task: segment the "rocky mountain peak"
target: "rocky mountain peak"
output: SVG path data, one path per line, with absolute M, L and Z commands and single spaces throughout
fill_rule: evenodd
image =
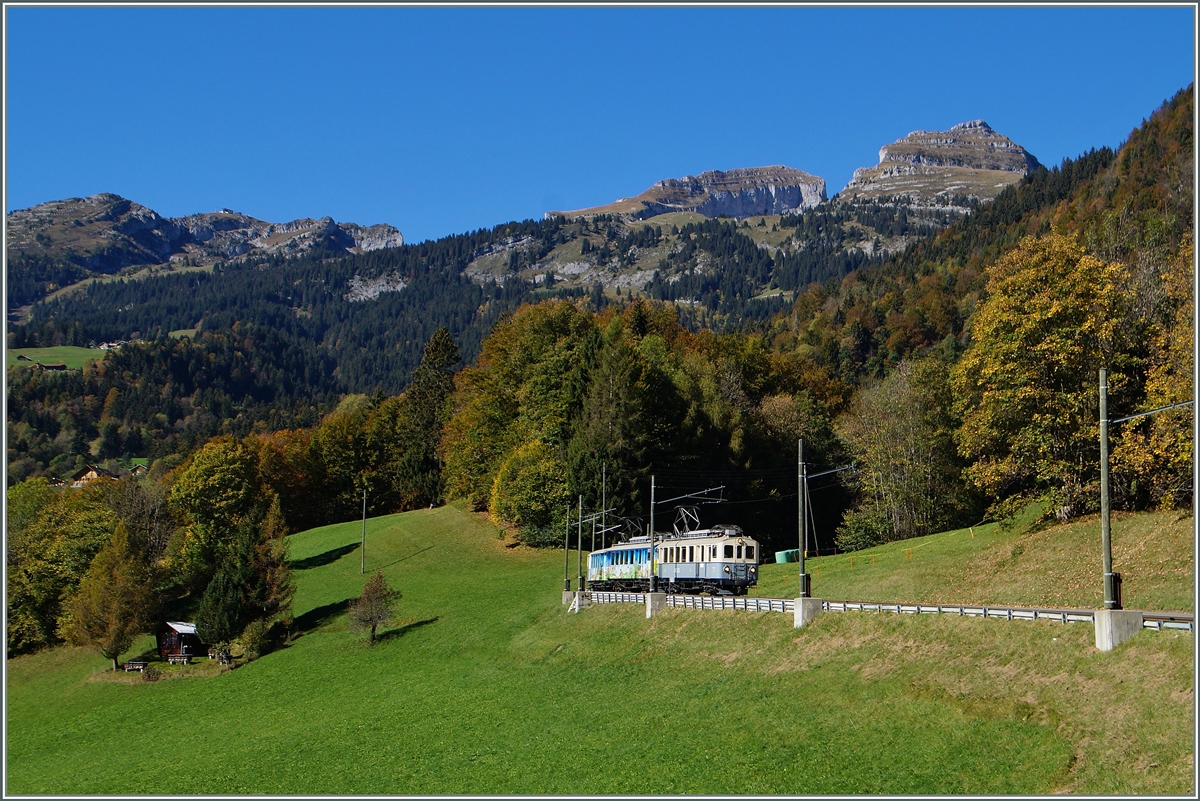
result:
M 546 216 L 587 217 L 603 214 L 615 214 L 638 220 L 672 212 L 695 212 L 708 217 L 727 216 L 736 218 L 767 214 L 779 214 L 811 208 L 826 199 L 824 179 L 781 164 L 765 167 L 739 168 L 726 171 L 712 170 L 688 177 L 661 179 L 639 195 L 602 206 L 563 212 L 547 212 Z
M 216 212 L 195 214 L 173 219 L 165 218 L 153 210 L 110 192 L 87 197 L 53 201 L 7 214 L 7 248 L 10 253 L 22 252 L 60 257 L 85 269 L 109 274 L 128 266 L 186 262 L 201 265 L 238 258 L 252 252 L 297 255 L 317 247 L 336 252 L 364 252 L 404 244 L 400 231 L 390 225 L 361 226 L 355 223 L 338 223 L 328 216 L 316 220 L 305 218 L 286 223 L 269 223 L 226 208 Z
M 887 196 L 906 196 L 915 204 L 940 203 L 951 197 L 960 196 L 984 200 L 993 198 L 1005 187 L 1041 166 L 1036 157 L 1004 135 L 998 133 L 981 118 L 953 125 L 948 131 L 917 130 L 879 150 L 879 165 L 856 169 L 853 178 L 839 196 L 846 199 L 869 199 Z

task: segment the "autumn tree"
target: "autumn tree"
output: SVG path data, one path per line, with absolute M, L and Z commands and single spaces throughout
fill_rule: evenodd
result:
M 152 609 L 152 596 L 148 574 L 143 562 L 130 547 L 124 524 L 118 523 L 109 542 L 96 556 L 80 583 L 70 605 L 71 615 L 64 628 L 68 640 L 74 644 L 95 646 L 104 657 L 112 660 L 113 670 L 117 670 L 119 656 L 131 646 L 135 637 L 147 629 Z
M 222 545 L 231 539 L 239 527 L 262 501 L 264 491 L 260 484 L 256 467 L 256 454 L 240 442 L 220 437 L 205 444 L 178 473 L 169 493 L 169 501 L 177 512 L 187 521 L 175 553 L 171 554 L 174 570 L 184 584 L 194 587 L 204 586 L 213 575 Z
M 1027 237 L 990 268 L 985 299 L 979 304 L 971 323 L 971 343 L 952 373 L 957 412 L 964 421 L 957 435 L 960 454 L 972 462 L 966 474 L 987 495 L 996 500 L 1025 491 L 1048 492 L 1058 517 L 1065 519 L 1086 511 L 1091 484 L 1097 474 L 1097 373 L 1100 366 L 1109 366 L 1115 386 L 1127 380 L 1130 364 L 1123 356 L 1122 288 L 1126 267 L 1086 255 L 1073 238 L 1055 234 L 1037 238 Z
M 1193 406 L 1177 408 L 1124 424 L 1126 430 L 1121 432 L 1112 458 L 1114 474 L 1126 474 L 1144 487 L 1150 503 L 1165 508 L 1184 508 L 1191 505 L 1193 473 L 1193 423 L 1195 411 Z M 1167 298 L 1168 314 L 1155 328 L 1150 338 L 1151 348 L 1142 410 L 1157 409 L 1193 400 L 1194 330 L 1193 268 L 1194 241 L 1189 231 L 1179 254 L 1167 265 L 1162 284 Z
M 105 502 L 103 486 L 95 485 L 79 490 L 54 489 L 41 478 L 28 480 L 8 489 L 9 515 L 6 534 L 7 616 L 7 648 L 9 655 L 60 643 L 62 623 L 69 614 L 69 601 L 96 555 L 111 538 L 118 519 Z
M 551 302 L 520 308 L 512 317 L 499 323 L 484 344 L 476 367 L 462 371 L 453 401 L 455 412 L 447 424 L 442 444 L 448 493 L 467 498 L 478 509 L 487 508 L 500 467 L 522 446 L 539 439 L 562 459 L 587 388 L 588 375 L 600 343 L 593 315 L 568 302 Z
M 902 362 L 878 385 L 860 391 L 837 423 L 837 431 L 858 467 L 852 480 L 861 494 L 857 506 L 848 513 L 838 533 L 839 546 L 847 550 L 936 532 L 973 510 L 971 495 L 960 478 L 962 466 L 953 439 L 954 426 L 946 366 L 934 358 Z
M 376 570 L 367 581 L 359 598 L 351 603 L 349 610 L 348 623 L 351 629 L 356 632 L 368 631 L 368 640 L 372 645 L 376 638 L 376 632 L 378 627 L 386 624 L 392 617 L 395 605 L 403 596 L 400 592 L 390 587 L 380 571 Z

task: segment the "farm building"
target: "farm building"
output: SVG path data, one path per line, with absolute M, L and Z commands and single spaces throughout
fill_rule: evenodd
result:
M 86 465 L 74 474 L 73 473 L 71 486 L 74 488 L 80 488 L 98 479 L 103 478 L 116 481 L 119 477 L 116 473 L 94 465 Z
M 155 633 L 158 651 L 163 660 L 173 657 L 196 657 L 206 655 L 208 649 L 206 644 L 202 643 L 197 634 L 195 624 L 188 622 L 165 622 L 160 624 Z

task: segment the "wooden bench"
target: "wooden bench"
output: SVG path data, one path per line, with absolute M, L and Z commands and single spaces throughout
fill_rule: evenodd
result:
M 137 671 L 142 672 L 147 667 L 147 662 L 141 661 L 128 661 L 123 664 L 125 672 Z
M 167 656 L 169 664 L 189 664 L 191 656 L 187 655 L 173 654 Z

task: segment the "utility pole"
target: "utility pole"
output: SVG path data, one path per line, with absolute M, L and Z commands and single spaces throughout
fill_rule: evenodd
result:
M 1100 437 L 1101 463 L 1101 520 L 1104 605 L 1106 609 L 1117 609 L 1112 562 L 1110 515 L 1109 458 L 1109 424 L 1107 404 L 1107 368 L 1100 368 L 1099 373 Z
M 577 539 L 577 584 L 578 590 L 582 592 L 584 588 L 582 573 L 582 495 L 579 495 L 579 509 Z
M 803 453 L 803 441 L 801 438 L 798 442 L 798 501 L 799 523 L 799 598 L 809 598 L 808 578 L 805 572 L 805 552 L 807 536 L 806 491 L 806 466 Z
M 569 504 L 566 510 L 566 526 L 564 540 L 564 592 L 570 592 L 569 567 Z
M 1111 519 L 1109 444 L 1109 431 L 1110 425 L 1122 423 L 1173 409 L 1194 405 L 1194 400 L 1183 401 L 1114 420 L 1109 420 L 1107 397 L 1107 368 L 1099 368 L 1100 463 L 1102 560 L 1104 595 L 1104 609 L 1121 609 L 1119 594 L 1120 574 L 1113 571 L 1111 541 Z
M 654 536 L 655 483 L 655 476 L 652 474 L 651 485 L 650 514 L 650 569 L 649 588 L 650 592 L 655 592 L 657 585 L 655 573 L 654 550 L 655 545 Z
M 602 538 L 601 547 L 604 548 L 604 536 L 603 532 L 607 530 L 606 519 L 607 506 L 606 501 L 606 463 L 602 463 L 602 520 L 601 526 L 602 532 Z
M 361 557 L 361 564 L 360 575 L 365 575 L 365 533 L 367 492 L 364 487 L 363 498 L 362 527 L 360 553 Z

